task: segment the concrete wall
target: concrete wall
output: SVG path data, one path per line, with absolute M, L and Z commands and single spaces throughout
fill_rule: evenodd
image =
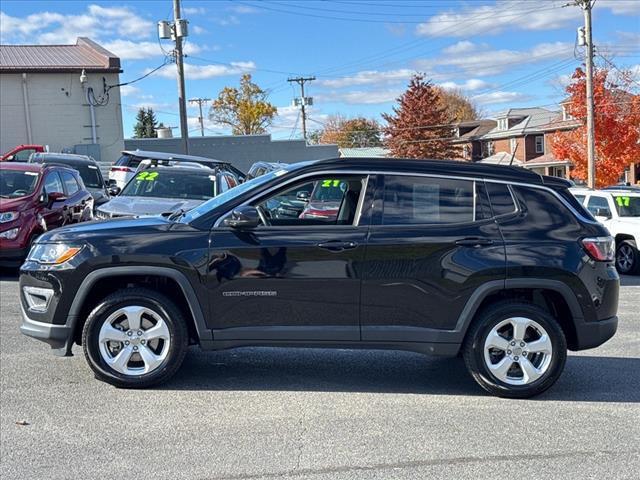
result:
M 17 145 L 27 143 L 49 145 L 51 151 L 60 151 L 64 148 L 72 148 L 78 144 L 92 144 L 90 111 L 77 73 L 28 73 L 26 77 L 28 108 L 31 124 L 32 139 L 28 139 L 24 100 L 22 74 L 4 73 L 0 74 L 0 152 L 5 152 Z M 120 92 L 118 87 L 110 90 L 110 99 L 108 105 L 95 107 L 97 134 L 101 161 L 110 163 L 116 160 L 124 146 Z M 106 74 L 89 72 L 87 85 L 93 87 L 97 97 L 103 90 L 102 83 L 103 76 L 109 86 L 119 83 L 119 74 Z
M 252 135 L 248 136 L 225 136 L 193 137 L 189 138 L 189 154 L 227 161 L 246 173 L 254 162 L 261 161 L 289 163 L 294 163 L 299 161 L 329 158 L 337 158 L 339 154 L 337 145 L 317 145 L 307 146 L 303 140 L 271 140 L 270 135 Z M 125 139 L 125 146 L 128 151 L 136 149 L 177 153 L 182 153 L 180 138 L 172 138 L 170 139 Z

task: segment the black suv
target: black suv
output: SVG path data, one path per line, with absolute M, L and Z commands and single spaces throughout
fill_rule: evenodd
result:
M 487 391 L 505 397 L 528 397 L 544 391 L 556 381 L 563 370 L 567 351 L 594 348 L 612 337 L 616 331 L 619 278 L 613 263 L 613 239 L 568 192 L 569 182 L 518 168 L 443 161 L 344 158 L 290 165 L 239 185 L 187 212 L 164 217 L 113 220 L 58 229 L 40 236 L 21 269 L 20 288 L 24 318 L 21 332 L 47 342 L 61 354 L 70 354 L 73 343 L 82 345 L 87 360 L 97 378 L 121 387 L 145 387 L 167 380 L 178 370 L 190 343 L 211 350 L 247 346 L 286 346 L 399 349 L 446 356 L 462 355 L 473 378 Z M 311 183 L 316 187 L 342 190 L 337 215 L 274 218 L 267 202 L 290 196 Z

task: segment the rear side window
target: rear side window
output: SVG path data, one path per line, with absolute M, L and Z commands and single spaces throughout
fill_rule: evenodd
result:
M 575 209 L 578 213 L 584 217 L 589 220 L 594 220 L 590 212 L 584 207 L 584 203 L 585 195 L 573 195 L 569 190 L 565 188 L 560 189 L 554 190 Z
M 466 223 L 475 221 L 474 206 L 474 181 L 439 178 L 404 176 L 386 176 L 383 197 L 382 225 L 432 224 L 445 224 Z
M 134 169 L 138 167 L 142 159 L 138 157 L 127 155 L 123 155 L 116 161 L 115 165 L 118 166 L 124 166 L 134 168 Z
M 494 216 L 499 216 L 512 213 L 517 209 L 508 186 L 505 184 L 487 182 L 486 186 L 489 196 Z
M 68 196 L 70 196 L 74 194 L 80 190 L 80 188 L 75 178 L 71 173 L 67 172 L 62 172 L 61 174 Z

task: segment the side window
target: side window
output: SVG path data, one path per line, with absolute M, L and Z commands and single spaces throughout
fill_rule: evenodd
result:
M 262 210 L 272 226 L 289 225 L 293 226 L 304 225 L 352 225 L 355 220 L 356 212 L 359 201 L 364 192 L 364 176 L 332 176 L 330 177 L 323 177 L 297 184 L 260 201 L 256 206 Z
M 487 182 L 486 186 L 489 196 L 494 216 L 499 216 L 512 213 L 517 209 L 510 191 L 507 185 L 497 183 Z
M 35 149 L 25 149 L 27 150 L 22 150 L 18 152 L 14 155 L 14 160 L 12 161 L 21 162 L 27 162 L 32 154 L 35 152 Z
M 62 178 L 67 192 L 67 196 L 71 196 L 80 190 L 80 188 L 75 178 L 70 172 L 65 171 L 61 172 Z
M 225 177 L 228 184 L 228 189 L 233 188 L 238 185 L 238 182 L 234 175 L 231 174 L 226 172 Z
M 470 180 L 460 180 L 441 178 L 402 176 L 385 176 L 383 200 L 382 225 L 432 224 L 445 224 L 466 223 L 475 221 L 476 217 L 474 209 L 474 182 Z
M 589 199 L 587 204 L 587 208 L 592 215 L 597 216 L 610 216 L 611 213 L 607 198 L 599 196 L 592 195 Z
M 585 195 L 581 194 L 575 194 L 574 197 L 582 204 L 584 203 Z
M 57 172 L 51 172 L 46 175 L 44 182 L 44 190 L 46 194 L 55 193 L 64 193 L 63 185 L 59 175 Z

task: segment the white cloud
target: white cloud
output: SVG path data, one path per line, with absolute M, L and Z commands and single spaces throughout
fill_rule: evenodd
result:
M 405 90 L 399 89 L 387 89 L 385 90 L 355 91 L 343 92 L 331 92 L 319 95 L 317 95 L 318 101 L 329 103 L 344 103 L 354 105 L 359 105 L 363 104 L 368 105 L 390 103 L 395 101 Z
M 140 89 L 132 85 L 124 85 L 120 87 L 119 86 L 121 96 L 125 97 L 126 96 L 133 96 L 139 93 Z
M 527 64 L 565 57 L 573 50 L 573 44 L 566 42 L 555 42 L 538 44 L 528 50 L 522 51 L 502 49 L 498 50 L 487 49 L 480 45 L 466 45 L 467 52 L 459 56 L 451 55 L 445 55 L 438 58 L 418 60 L 415 65 L 421 70 L 428 71 L 440 69 L 454 69 L 459 72 L 479 76 L 497 75 L 518 65 Z
M 446 90 L 456 90 L 473 91 L 485 89 L 492 87 L 492 84 L 483 80 L 479 79 L 469 79 L 463 83 L 458 83 L 450 81 L 448 82 L 441 83 L 438 85 Z
M 382 71 L 372 70 L 359 72 L 354 75 L 346 77 L 318 81 L 320 86 L 332 88 L 340 88 L 358 85 L 369 85 L 391 83 L 409 80 L 417 71 L 410 69 L 397 69 L 399 70 Z
M 198 80 L 233 75 L 239 75 L 254 70 L 256 67 L 255 62 L 232 62 L 228 65 L 196 65 L 188 63 L 184 63 L 185 77 L 190 80 Z M 176 74 L 175 66 L 170 66 L 160 70 L 153 75 L 168 78 L 175 78 Z M 146 72 L 151 71 L 148 68 Z
M 124 60 L 136 60 L 154 57 L 160 57 L 165 55 L 157 42 L 147 41 L 136 42 L 129 40 L 118 39 L 102 43 L 102 46 Z M 185 45 L 184 50 L 184 54 L 196 54 L 202 51 L 202 48 L 197 44 L 190 42 Z M 170 49 L 170 45 L 166 45 L 164 49 Z
M 463 40 L 443 49 L 443 53 L 448 54 L 457 54 L 464 53 L 475 50 L 478 47 L 472 42 L 467 40 Z
M 12 17 L 0 11 L 0 38 L 3 43 L 68 44 L 75 43 L 77 37 L 86 36 L 95 39 L 100 39 L 115 35 L 131 38 L 142 38 L 149 37 L 155 33 L 155 26 L 152 21 L 135 14 L 133 10 L 128 7 L 105 7 L 93 4 L 88 6 L 86 12 L 79 14 L 62 14 L 54 12 L 39 12 L 23 17 Z
M 199 35 L 207 33 L 207 30 L 201 26 L 195 25 L 192 27 L 193 33 Z
M 260 12 L 260 10 L 256 8 L 246 5 L 235 5 L 230 7 L 226 10 L 228 10 L 235 13 L 240 15 L 247 14 L 255 14 Z
M 601 0 L 595 4 L 596 8 L 607 8 L 611 10 L 611 12 L 617 15 L 633 15 L 637 16 L 640 15 L 640 8 L 637 0 Z
M 183 13 L 187 15 L 202 15 L 207 13 L 206 9 L 202 7 L 183 7 L 181 11 L 181 13 Z
M 472 100 L 473 100 L 480 105 L 484 105 L 504 103 L 523 102 L 530 99 L 530 96 L 522 93 L 517 92 L 499 91 L 494 92 L 472 96 Z

